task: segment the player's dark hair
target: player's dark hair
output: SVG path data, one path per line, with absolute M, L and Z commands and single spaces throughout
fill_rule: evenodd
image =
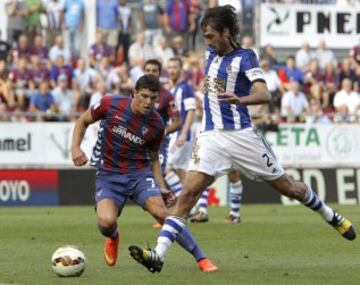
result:
M 150 59 L 146 61 L 144 65 L 144 67 L 149 64 L 151 65 L 155 65 L 158 66 L 159 71 L 161 74 L 162 69 L 162 65 L 160 61 L 156 59 Z
M 207 9 L 204 16 L 201 21 L 201 29 L 203 30 L 209 25 L 218 32 L 223 33 L 226 27 L 227 29 L 228 27 L 231 37 L 234 38 L 239 34 L 240 30 L 235 8 L 229 4 L 224 6 L 220 6 Z
M 135 90 L 138 91 L 142 89 L 148 89 L 152 91 L 153 92 L 159 92 L 161 87 L 160 84 L 159 80 L 153 75 L 149 75 L 151 74 L 147 75 L 144 75 L 140 77 L 137 81 L 135 86 Z
M 179 57 L 173 57 L 169 59 L 169 61 L 173 61 L 178 62 L 181 69 L 182 69 L 183 65 L 183 60 Z

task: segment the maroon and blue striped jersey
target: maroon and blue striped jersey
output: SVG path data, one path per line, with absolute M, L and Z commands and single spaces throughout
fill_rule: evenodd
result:
M 94 120 L 101 120 L 97 141 L 94 147 L 92 156 L 89 164 L 101 170 L 113 172 L 120 174 L 127 174 L 136 172 L 151 171 L 150 151 L 158 151 L 163 137 L 165 126 L 161 117 L 154 109 L 147 115 L 143 115 L 135 114 L 131 109 L 131 98 L 117 95 L 105 95 L 99 103 L 91 108 L 91 113 Z

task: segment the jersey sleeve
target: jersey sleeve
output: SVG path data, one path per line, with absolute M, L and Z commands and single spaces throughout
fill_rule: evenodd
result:
M 92 117 L 95 121 L 105 118 L 107 113 L 110 108 L 113 96 L 107 95 L 100 100 L 100 102 L 92 106 L 90 109 Z
M 265 81 L 264 77 L 264 73 L 262 69 L 259 67 L 259 63 L 255 53 L 251 50 L 248 50 L 248 52 L 246 52 L 242 58 L 241 63 L 241 68 L 250 82 L 255 82 L 253 81 L 260 80 Z
M 184 105 L 186 111 L 194 109 L 196 109 L 196 103 L 194 90 L 192 86 L 190 85 L 186 85 L 186 86 L 184 89 L 184 97 L 183 101 Z

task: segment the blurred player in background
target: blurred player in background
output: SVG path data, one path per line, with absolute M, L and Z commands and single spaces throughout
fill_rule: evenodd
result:
M 239 171 L 235 169 L 231 169 L 227 174 L 230 186 L 230 206 L 231 206 L 229 215 L 224 218 L 224 223 L 232 224 L 239 224 L 241 221 L 241 213 L 240 209 L 243 189 L 243 185 L 241 180 Z M 209 221 L 208 212 L 208 202 L 209 188 L 207 188 L 201 195 L 198 202 L 198 210 L 195 215 L 191 216 L 189 220 L 194 223 L 203 223 Z
M 160 90 L 160 84 L 157 78 L 151 75 L 144 75 L 136 83 L 133 99 L 117 95 L 108 95 L 103 97 L 101 101 L 82 114 L 75 126 L 72 142 L 72 160 L 76 166 L 81 166 L 86 164 L 88 160 L 81 148 L 81 145 L 87 126 L 101 119 L 97 142 L 94 148 L 90 164 L 98 169 L 96 176 L 96 191 L 95 196 L 99 230 L 106 238 L 104 252 L 105 261 L 108 266 L 115 266 L 118 254 L 119 234 L 117 220 L 128 198 L 145 209 L 156 219 L 162 223 L 169 213 L 163 202 L 162 194 L 166 202 L 171 203 L 174 199 L 174 195 L 166 188 L 161 171 L 158 152 L 163 137 L 165 126 L 160 116 L 154 109 L 154 105 L 157 101 Z M 185 228 L 176 240 L 186 250 L 193 255 L 202 271 L 216 271 L 217 267 L 210 262 L 197 244 L 188 228 Z M 156 266 L 148 270 L 155 271 L 159 270 Z
M 163 265 L 165 258 L 175 239 L 186 227 L 186 217 L 206 187 L 210 185 L 216 178 L 227 173 L 232 167 L 239 169 L 242 174 L 254 179 L 258 178 L 267 182 L 281 194 L 299 201 L 312 210 L 319 213 L 321 217 L 345 238 L 349 240 L 354 240 L 356 236 L 352 223 L 324 203 L 311 188 L 311 186 L 294 180 L 287 174 L 266 142 L 252 127 L 247 105 L 263 104 L 270 102 L 270 94 L 267 88 L 262 71 L 258 65 L 258 61 L 255 54 L 252 50 L 240 48 L 235 39 L 239 32 L 239 27 L 233 6 L 227 5 L 208 9 L 205 14 L 201 24 L 204 39 L 208 46 L 206 53 L 205 78 L 204 116 L 202 122 L 202 132 L 199 137 L 192 156 L 192 160 L 183 185 L 183 189 L 169 217 L 165 221 L 154 250 L 144 249 L 134 245 L 129 247 L 130 255 L 147 268 L 157 268 L 159 272 Z
M 181 120 L 181 128 L 171 138 L 169 149 L 169 168 L 174 169 L 182 182 L 184 179 L 186 170 L 187 170 L 194 142 L 194 134 L 192 127 L 195 117 L 195 112 L 196 106 L 194 89 L 189 83 L 184 80 L 183 75 L 183 60 L 179 57 L 174 57 L 169 60 L 167 69 L 169 78 L 169 87 L 170 91 L 175 97 L 177 105 L 180 110 Z

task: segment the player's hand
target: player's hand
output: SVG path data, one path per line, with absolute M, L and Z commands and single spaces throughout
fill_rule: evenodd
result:
M 176 142 L 177 147 L 178 146 L 180 146 L 184 145 L 184 144 L 186 140 L 186 134 L 181 134 L 178 138 Z
M 164 201 L 166 206 L 169 208 L 173 206 L 174 206 L 175 202 L 176 202 L 176 198 L 174 194 L 169 190 L 165 188 L 161 188 L 160 190 Z
M 221 93 L 218 95 L 218 99 L 219 103 L 223 103 L 236 104 L 241 104 L 240 98 L 233 93 Z
M 81 149 L 82 148 L 72 148 L 71 150 L 72 156 L 72 160 L 75 166 L 81 166 L 85 165 L 88 161 L 88 159 L 86 155 Z

